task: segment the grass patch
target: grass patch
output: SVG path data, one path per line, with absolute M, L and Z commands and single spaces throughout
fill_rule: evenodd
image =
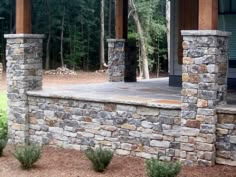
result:
M 7 94 L 2 92 L 0 94 L 0 110 L 7 110 Z

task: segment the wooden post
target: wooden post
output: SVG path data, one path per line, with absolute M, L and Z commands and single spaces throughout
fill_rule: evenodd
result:
M 218 0 L 199 0 L 199 30 L 217 30 L 218 28 Z
M 31 32 L 31 0 L 16 0 L 16 33 L 19 34 L 21 33 L 26 34 L 30 34 Z
M 127 39 L 128 29 L 128 0 L 116 0 L 115 3 L 115 27 L 116 35 L 116 39 Z

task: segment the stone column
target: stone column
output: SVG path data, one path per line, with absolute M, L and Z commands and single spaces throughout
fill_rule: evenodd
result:
M 216 105 L 226 103 L 227 81 L 228 57 L 228 41 L 230 33 L 220 31 L 202 30 L 198 31 L 182 31 L 184 53 L 182 71 L 182 106 L 181 115 L 182 121 L 181 144 L 181 160 L 185 162 L 188 165 L 194 165 L 213 166 L 215 163 L 215 152 L 216 130 L 217 115 L 216 114 Z
M 8 35 L 4 35 L 7 40 L 6 49 L 7 71 L 8 98 L 9 112 L 8 119 L 9 137 L 11 143 L 26 143 L 28 140 L 28 110 L 27 91 L 34 90 L 42 90 L 42 56 L 43 52 L 42 47 L 43 39 L 44 35 L 22 34 L 12 34 Z
M 126 48 L 126 40 L 124 39 L 108 39 L 108 68 L 109 82 L 123 82 L 125 77 L 125 70 Z

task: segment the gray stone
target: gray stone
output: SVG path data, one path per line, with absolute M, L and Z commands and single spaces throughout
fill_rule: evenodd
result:
M 236 136 L 230 136 L 230 143 L 235 144 L 236 144 Z
M 159 147 L 162 148 L 160 147 L 165 148 L 169 148 L 170 146 L 170 142 L 168 141 L 162 141 L 152 140 L 151 142 L 150 140 L 150 145 L 154 147 Z
M 216 126 L 215 125 L 205 124 L 201 124 L 200 131 L 200 133 L 210 134 L 208 133 L 212 134 L 215 133 L 216 129 Z

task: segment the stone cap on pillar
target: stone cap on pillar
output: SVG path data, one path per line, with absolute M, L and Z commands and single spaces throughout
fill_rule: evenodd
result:
M 217 36 L 228 37 L 232 35 L 232 34 L 233 33 L 224 31 L 216 30 L 181 30 L 181 35 L 184 36 Z
M 45 35 L 43 34 L 6 34 L 5 33 L 4 38 L 9 39 L 19 39 L 17 38 L 21 39 L 23 38 L 26 39 L 41 39 L 45 38 Z

